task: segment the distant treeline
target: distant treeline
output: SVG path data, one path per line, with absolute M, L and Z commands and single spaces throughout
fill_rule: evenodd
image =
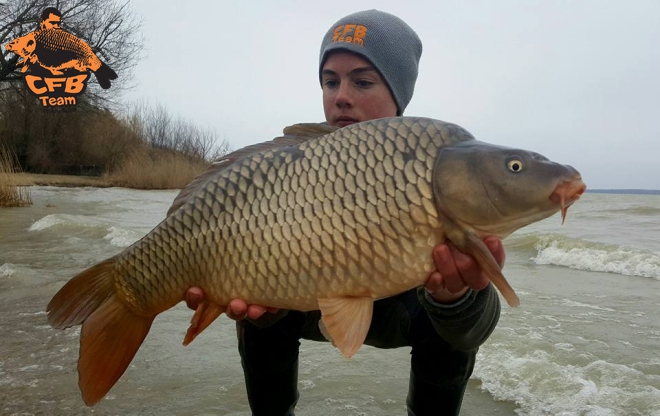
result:
M 587 192 L 596 193 L 620 194 L 645 194 L 660 195 L 660 190 L 635 189 L 587 189 Z
M 77 110 L 72 112 L 46 112 L 21 83 L 13 83 L 9 87 L 5 82 L 5 88 L 0 91 L 0 145 L 15 155 L 22 171 L 36 173 L 67 174 L 100 174 L 120 170 L 125 162 L 130 159 L 135 160 L 135 154 L 155 158 L 172 153 L 196 163 L 208 163 L 228 150 L 227 142 L 219 141 L 216 133 L 209 129 L 201 128 L 171 115 L 163 106 L 134 105 L 119 111 L 112 111 L 85 101 L 84 96 L 79 101 Z

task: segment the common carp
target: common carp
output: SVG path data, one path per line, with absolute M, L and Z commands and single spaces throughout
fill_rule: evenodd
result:
M 510 305 L 517 306 L 519 301 L 482 239 L 489 234 L 503 238 L 519 228 L 562 211 L 562 218 L 586 188 L 579 173 L 572 167 L 557 164 L 536 153 L 482 143 L 458 125 L 425 118 L 399 117 L 368 121 L 338 129 L 326 125 L 300 124 L 285 129 L 282 137 L 232 153 L 184 188 L 175 200 L 166 218 L 143 238 L 116 255 L 74 276 L 52 299 L 47 307 L 49 324 L 58 329 L 82 324 L 79 363 L 79 384 L 85 404 L 92 405 L 102 399 L 124 372 L 147 334 L 155 316 L 182 301 L 189 286 L 203 287 L 208 301 L 197 309 L 183 343 L 188 344 L 223 312 L 231 299 L 240 298 L 248 303 L 292 310 L 322 310 L 321 330 L 347 358 L 356 353 L 367 335 L 374 301 L 422 285 L 434 268 L 431 253 L 433 247 L 447 240 L 474 257 Z

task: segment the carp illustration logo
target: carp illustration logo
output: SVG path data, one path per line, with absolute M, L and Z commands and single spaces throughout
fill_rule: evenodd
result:
M 23 66 L 21 72 L 26 73 L 24 80 L 29 90 L 37 96 L 42 106 L 47 108 L 74 109 L 77 102 L 76 97 L 85 91 L 90 69 L 94 73 L 100 85 L 104 89 L 110 88 L 112 80 L 117 78 L 116 72 L 99 59 L 87 43 L 60 27 L 61 19 L 61 13 L 57 8 L 49 7 L 42 12 L 39 28 L 19 38 L 13 40 L 6 45 L 7 50 L 16 54 L 22 59 L 18 64 Z

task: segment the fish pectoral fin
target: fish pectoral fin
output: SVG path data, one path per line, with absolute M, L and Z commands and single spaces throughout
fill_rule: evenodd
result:
M 322 314 L 322 318 L 319 322 L 319 326 L 324 336 L 348 358 L 354 355 L 364 343 L 371 323 L 374 301 L 372 297 L 342 297 L 340 298 L 332 298 L 318 299 L 318 303 Z
M 483 241 L 473 234 L 466 233 L 465 246 L 462 250 L 473 256 L 480 266 L 483 272 L 501 293 L 509 305 L 513 307 L 519 306 L 520 302 L 519 298 L 502 273 L 501 268 Z
M 225 311 L 225 308 L 215 303 L 206 301 L 198 306 L 190 322 L 190 325 L 184 338 L 183 345 L 186 346 L 189 344 L 200 334 L 221 314 Z

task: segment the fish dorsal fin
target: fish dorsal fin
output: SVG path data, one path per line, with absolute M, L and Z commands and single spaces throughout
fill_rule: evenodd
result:
M 335 126 L 331 126 L 326 124 L 316 123 L 300 123 L 284 128 L 283 132 L 285 136 L 291 135 L 302 138 L 306 138 L 310 139 L 322 136 L 336 131 L 339 127 Z
M 276 138 L 270 141 L 247 146 L 223 156 L 208 169 L 197 177 L 183 188 L 175 198 L 167 213 L 167 217 L 187 202 L 192 194 L 202 187 L 207 181 L 239 160 L 245 157 L 253 154 L 290 146 L 296 146 L 308 140 L 327 134 L 331 133 L 339 128 L 317 123 L 302 123 L 286 127 L 283 131 L 284 135 Z
M 333 345 L 339 349 L 346 358 L 349 358 L 355 354 L 363 344 L 370 327 L 372 316 L 374 299 L 370 297 L 346 297 L 318 299 L 318 303 L 322 314 L 322 318 L 319 322 L 319 327 L 322 333 Z

